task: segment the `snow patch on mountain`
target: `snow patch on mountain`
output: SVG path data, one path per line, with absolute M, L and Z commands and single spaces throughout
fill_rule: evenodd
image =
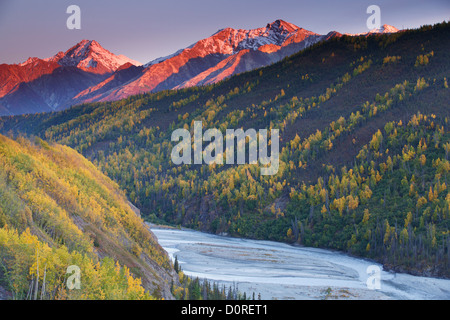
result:
M 204 57 L 210 54 L 218 54 L 231 55 L 236 54 L 243 50 L 258 50 L 263 47 L 260 51 L 264 51 L 271 47 L 276 46 L 280 48 L 290 43 L 302 41 L 312 36 L 317 36 L 309 40 L 308 45 L 312 44 L 320 40 L 319 35 L 282 20 L 277 20 L 264 27 L 250 30 L 242 29 L 225 28 L 219 30 L 210 37 L 203 39 L 192 45 L 186 48 L 179 50 L 173 54 L 153 60 L 144 65 L 145 68 L 163 62 L 179 55 L 184 52 L 189 52 L 194 49 L 200 57 Z
M 101 67 L 101 71 L 106 72 L 113 72 L 126 63 L 130 63 L 137 66 L 142 64 L 123 55 L 116 55 L 105 49 L 95 40 L 83 40 L 65 52 L 59 52 L 54 56 L 43 60 L 46 61 L 53 61 L 64 67 L 76 67 L 88 71 Z
M 349 33 L 345 33 L 345 35 L 352 36 L 359 36 L 377 34 L 385 34 L 396 33 L 400 31 L 400 30 L 395 27 L 390 25 L 385 24 L 379 28 L 377 28 L 373 29 L 368 32 L 362 33 L 353 34 Z
M 192 48 L 195 44 L 192 45 L 186 48 L 182 49 L 179 50 L 172 54 L 162 57 L 155 59 L 151 61 L 144 65 L 145 69 L 146 68 L 152 65 L 157 64 L 169 59 L 178 55 L 186 49 L 188 49 Z

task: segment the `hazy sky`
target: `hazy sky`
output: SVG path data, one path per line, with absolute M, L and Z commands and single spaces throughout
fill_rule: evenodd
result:
M 367 32 L 366 21 L 369 16 L 365 11 L 369 5 L 375 4 L 381 7 L 381 23 L 393 25 L 399 28 L 414 28 L 423 25 L 450 20 L 450 0 L 444 0 L 307 0 L 166 0 L 162 1 L 142 0 L 0 0 L 0 63 L 16 63 L 24 61 L 31 56 L 46 58 L 54 55 L 59 51 L 65 51 L 83 39 L 96 40 L 105 48 L 117 54 L 123 54 L 142 63 L 170 54 L 199 40 L 208 37 L 220 29 L 227 27 L 247 29 L 262 27 L 277 19 L 282 19 L 317 33 L 325 34 L 332 30 L 344 33 Z M 67 30 L 66 21 L 69 16 L 66 12 L 67 7 L 74 4 L 81 8 L 81 30 Z

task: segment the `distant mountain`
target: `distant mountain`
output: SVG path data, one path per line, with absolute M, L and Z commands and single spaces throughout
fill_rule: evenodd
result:
M 98 42 L 84 40 L 65 52 L 60 52 L 49 59 L 30 58 L 24 63 L 13 65 L 0 64 L 0 115 L 12 115 L 45 112 L 65 109 L 73 105 L 88 102 L 118 100 L 136 94 L 217 83 L 233 75 L 275 63 L 318 42 L 342 35 L 335 31 L 322 35 L 307 30 L 282 20 L 276 20 L 265 27 L 249 30 L 227 28 L 219 30 L 215 34 L 169 56 L 157 59 L 143 65 L 122 55 L 116 55 L 103 48 Z M 384 24 L 382 28 L 370 31 L 366 34 L 398 32 L 396 28 Z
M 64 67 L 75 67 L 81 70 L 88 72 L 100 74 L 112 73 L 119 69 L 122 66 L 128 63 L 134 65 L 140 65 L 140 63 L 131 59 L 130 59 L 123 55 L 116 55 L 105 49 L 96 41 L 83 40 L 64 53 L 60 52 L 54 56 L 44 60 L 47 61 L 53 61 Z
M 130 95 L 144 92 L 183 88 L 193 86 L 215 83 L 233 75 L 271 64 L 318 42 L 340 34 L 335 32 L 325 35 L 320 35 L 282 20 L 276 20 L 265 27 L 249 30 L 228 28 L 220 30 L 211 36 L 196 43 L 167 57 L 154 60 L 145 65 L 145 69 L 133 79 L 114 88 L 109 87 L 110 81 L 106 81 L 107 87 L 99 86 L 94 90 L 87 90 L 85 94 L 77 95 L 78 101 L 109 101 L 124 98 Z
M 369 31 L 370 32 L 354 34 L 346 33 L 346 35 L 355 36 L 367 35 L 376 34 L 387 34 L 396 33 L 400 31 L 400 30 L 390 25 L 385 24 L 379 28 L 376 28 Z
M 23 63 L 10 65 L 4 64 L 0 65 L 0 115 L 47 112 L 68 107 L 73 104 L 72 100 L 79 92 L 96 85 L 124 65 L 139 65 L 141 64 L 122 55 L 116 55 L 101 47 L 99 42 L 84 40 L 65 52 L 60 52 L 48 59 L 30 58 Z

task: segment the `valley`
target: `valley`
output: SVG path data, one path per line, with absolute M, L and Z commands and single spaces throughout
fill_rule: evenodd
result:
M 387 299 L 448 299 L 450 231 L 450 118 L 448 78 L 450 73 L 450 27 L 448 21 L 403 31 L 384 26 L 381 31 L 358 35 L 337 34 L 319 35 L 278 19 L 264 28 L 249 30 L 224 29 L 170 56 L 143 65 L 103 50 L 97 42 L 85 41 L 49 60 L 32 59 L 23 65 L 1 65 L 13 86 L 2 86 L 0 129 L 2 198 L 0 209 L 0 241 L 4 241 L 10 270 L 17 270 L 21 257 L 27 256 L 27 266 L 42 284 L 44 274 L 35 272 L 33 252 L 17 250 L 14 244 L 31 241 L 47 255 L 45 259 L 58 259 L 67 247 L 72 255 L 86 255 L 86 265 L 105 265 L 106 274 L 118 270 L 112 281 L 118 285 L 95 292 L 95 284 L 103 273 L 92 277 L 93 298 L 128 295 L 123 279 L 128 277 L 140 299 L 186 298 L 190 287 L 199 298 L 200 284 L 177 273 L 164 247 L 172 259 L 176 251 L 186 274 L 229 284 L 239 278 L 240 289 L 261 291 L 265 298 L 296 299 L 350 298 Z M 173 163 L 171 156 L 177 141 L 172 140 L 173 131 L 180 130 L 192 139 L 197 124 L 226 136 L 227 130 L 279 130 L 279 167 L 275 175 L 263 175 L 263 165 L 246 161 L 242 164 L 188 162 Z M 363 276 L 369 262 L 383 268 L 383 291 L 368 291 Z M 26 297 L 31 284 L 20 267 L 15 279 L 19 286 L 16 297 Z M 197 231 L 153 230 L 159 241 L 143 225 L 144 221 Z M 17 85 L 10 77 L 24 73 L 30 76 L 25 85 Z M 53 83 L 64 85 L 62 96 L 54 97 Z M 250 272 L 261 272 L 269 276 L 251 280 Z M 43 101 L 35 114 L 29 102 Z M 130 201 L 142 215 L 137 217 L 126 202 Z M 228 268 L 218 266 L 213 259 L 221 259 Z M 15 113 L 11 106 L 15 103 L 24 108 Z M 40 73 L 33 80 L 29 67 Z M 270 286 L 282 282 L 282 290 Z M 208 145 L 200 140 L 199 150 Z M 215 237 L 226 233 L 233 238 Z M 35 90 L 46 93 L 37 98 Z

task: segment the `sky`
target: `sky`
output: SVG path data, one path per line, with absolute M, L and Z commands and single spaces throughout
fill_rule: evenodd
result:
M 381 24 L 390 24 L 400 29 L 407 28 L 416 28 L 422 25 L 450 20 L 450 0 L 307 0 L 166 0 L 162 1 L 142 0 L 0 0 L 0 63 L 20 63 L 30 57 L 48 58 L 60 51 L 65 51 L 83 39 L 96 40 L 106 49 L 116 54 L 123 54 L 142 63 L 173 53 L 213 34 L 220 29 L 228 27 L 239 29 L 251 29 L 263 27 L 277 19 L 281 19 L 320 34 L 325 34 L 333 30 L 343 33 L 359 33 L 368 31 L 366 22 L 370 15 L 366 13 L 367 7 L 375 4 L 381 8 Z M 70 15 L 65 12 L 70 5 L 78 5 L 81 10 L 81 30 L 69 30 L 65 24 Z

